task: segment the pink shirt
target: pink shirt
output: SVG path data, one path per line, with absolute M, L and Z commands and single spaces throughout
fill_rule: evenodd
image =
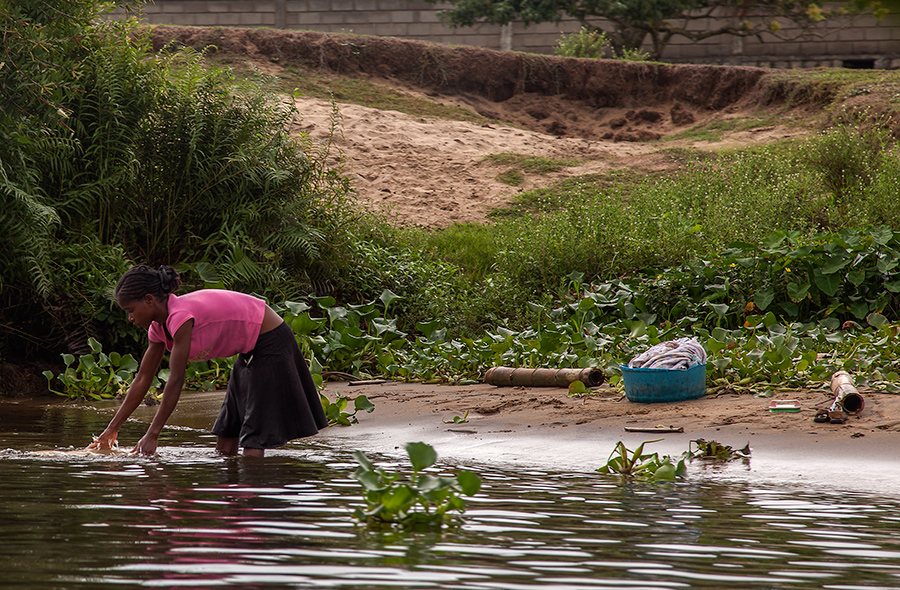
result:
M 239 353 L 246 353 L 253 349 L 257 342 L 265 313 L 265 302 L 255 297 L 234 291 L 215 289 L 203 289 L 177 297 L 171 293 L 168 298 L 168 315 L 166 324 L 169 334 L 174 334 L 188 319 L 193 319 L 189 360 L 195 361 L 229 357 Z M 167 336 L 159 322 L 153 322 L 147 331 L 150 341 L 164 343 L 167 350 L 172 351 L 173 340 Z

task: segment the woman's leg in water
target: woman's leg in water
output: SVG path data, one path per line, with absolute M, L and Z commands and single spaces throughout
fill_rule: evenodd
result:
M 238 451 L 238 438 L 234 438 L 219 436 L 217 436 L 216 451 L 221 454 L 226 455 L 236 455 Z

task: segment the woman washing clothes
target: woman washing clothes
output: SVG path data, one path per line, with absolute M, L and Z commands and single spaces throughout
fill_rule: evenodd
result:
M 138 372 L 122 404 L 105 430 L 88 448 L 109 449 L 115 444 L 119 429 L 144 399 L 166 351 L 170 353 L 170 374 L 164 388 L 161 402 L 147 432 L 131 451 L 150 456 L 156 452 L 159 435 L 176 406 L 182 391 L 188 362 L 238 355 L 230 377 L 224 401 L 211 431 L 217 435 L 216 451 L 233 456 L 242 447 L 244 456 L 262 457 L 267 449 L 282 446 L 292 439 L 314 435 L 328 424 L 314 383 L 291 328 L 261 299 L 234 291 L 204 288 L 178 297 L 174 293 L 182 283 L 177 271 L 168 265 L 154 269 L 143 264 L 127 270 L 115 287 L 115 300 L 135 325 L 148 330 L 149 344 L 142 358 Z

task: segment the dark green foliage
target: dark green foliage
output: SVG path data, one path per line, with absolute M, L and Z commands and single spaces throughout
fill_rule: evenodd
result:
M 5 253 L 0 262 L 0 291 L 26 285 L 45 295 L 51 290 L 47 267 L 47 248 L 52 230 L 58 220 L 55 210 L 49 206 L 41 181 L 43 172 L 37 162 L 41 154 L 67 149 L 70 145 L 60 131 L 65 130 L 67 114 L 61 104 L 72 92 L 70 85 L 71 73 L 95 43 L 96 38 L 89 33 L 89 20 L 98 13 L 94 1 L 30 0 L 3 0 L 0 4 L 0 249 Z M 68 14 L 70 18 L 60 18 L 60 14 Z
M 104 291 L 130 263 L 173 264 L 185 273 L 188 287 L 221 286 L 276 297 L 294 296 L 335 271 L 319 261 L 346 210 L 341 203 L 349 191 L 346 179 L 324 165 L 328 147 L 315 148 L 305 135 L 291 132 L 297 113 L 290 97 L 279 97 L 266 77 L 257 75 L 238 82 L 228 70 L 205 67 L 203 56 L 186 50 L 153 55 L 146 40 L 132 34 L 132 24 L 102 18 L 109 5 L 92 0 L 23 0 L 14 4 L 0 1 L 0 225 L 0 300 L 5 317 L 0 318 L 0 355 L 13 348 L 27 353 L 19 335 L 32 333 L 27 345 L 85 353 L 88 335 L 129 348 L 135 339 L 127 326 L 113 328 L 111 319 L 121 320 Z
M 103 243 L 123 243 L 131 258 L 155 265 L 170 261 L 203 260 L 214 264 L 224 285 L 265 292 L 267 285 L 285 282 L 287 270 L 296 270 L 317 255 L 321 233 L 304 222 L 316 196 L 312 191 L 313 164 L 307 156 L 310 146 L 288 132 L 295 113 L 290 102 L 276 103 L 262 77 L 239 86 L 228 70 L 205 69 L 201 55 L 184 52 L 148 59 L 145 48 L 115 46 L 95 54 L 90 61 L 90 82 L 72 112 L 78 121 L 75 137 L 87 166 L 75 174 L 63 174 L 58 208 L 68 233 L 97 236 Z

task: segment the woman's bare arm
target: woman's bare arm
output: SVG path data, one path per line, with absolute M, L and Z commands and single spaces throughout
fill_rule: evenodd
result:
M 103 433 L 92 442 L 88 448 L 111 448 L 116 440 L 119 429 L 144 399 L 151 385 L 165 353 L 165 348 L 163 344 L 158 342 L 150 342 L 142 358 L 138 372 L 134 380 L 128 389 L 125 399 Z
M 148 455 L 154 454 L 158 444 L 158 438 L 164 426 L 174 410 L 180 397 L 184 384 L 187 365 L 189 358 L 193 321 L 192 319 L 185 322 L 173 335 L 173 344 L 169 362 L 170 373 L 165 385 L 160 405 L 146 433 L 138 442 L 132 452 Z

